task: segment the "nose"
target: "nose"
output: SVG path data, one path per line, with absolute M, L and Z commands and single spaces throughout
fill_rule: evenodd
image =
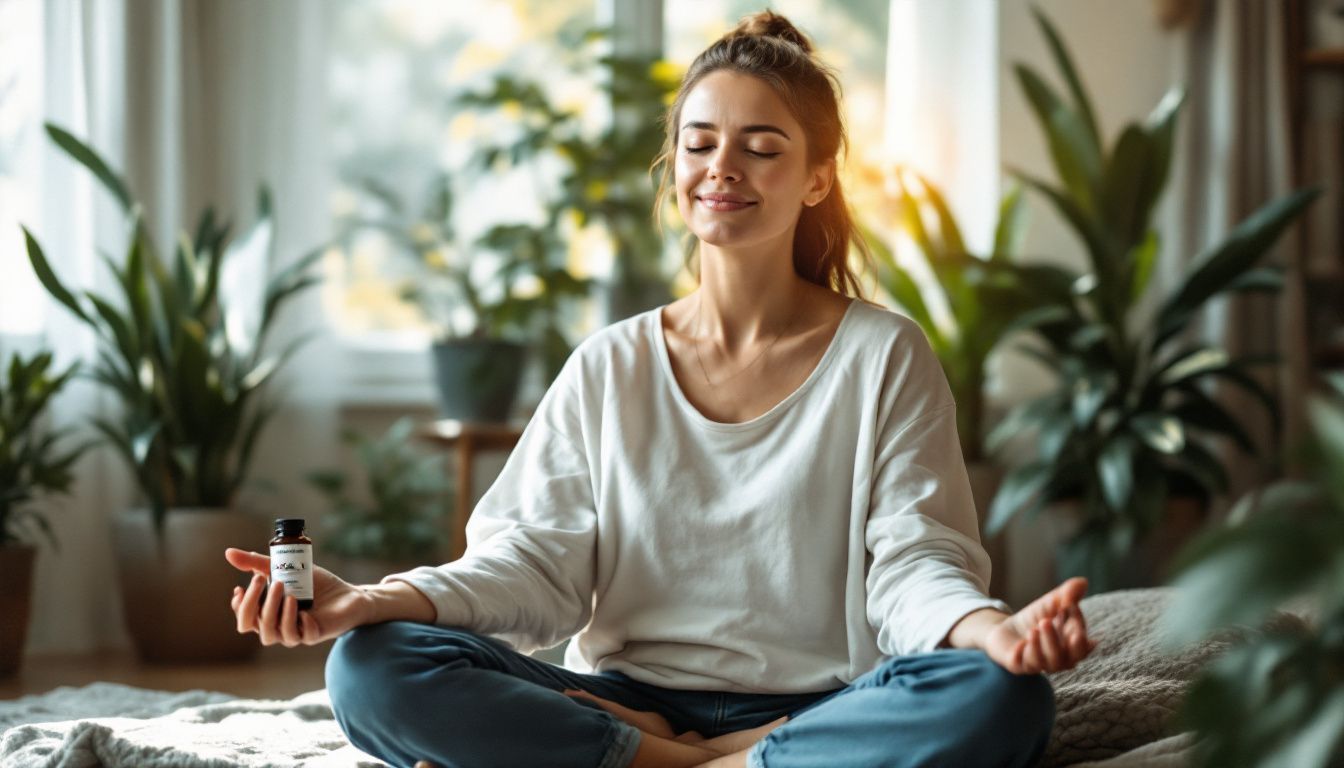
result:
M 713 153 L 710 159 L 707 171 L 711 179 L 727 181 L 739 181 L 741 177 L 740 171 L 732 160 L 731 154 L 726 147 L 720 146 Z

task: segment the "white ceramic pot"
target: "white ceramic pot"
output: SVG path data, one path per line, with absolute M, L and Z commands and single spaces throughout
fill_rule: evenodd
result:
M 225 509 L 170 509 L 166 515 L 161 538 L 154 530 L 150 510 L 143 508 L 119 513 L 113 526 L 125 621 L 141 659 L 151 662 L 199 662 L 239 660 L 253 656 L 260 646 L 256 634 L 239 635 L 230 605 L 232 587 L 246 583 L 249 577 L 233 568 L 224 558 L 224 549 L 231 546 L 263 552 L 272 534 L 267 520 Z

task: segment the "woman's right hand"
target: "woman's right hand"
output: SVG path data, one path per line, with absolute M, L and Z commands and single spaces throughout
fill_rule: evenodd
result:
M 246 589 L 235 587 L 231 605 L 237 619 L 238 633 L 257 632 L 263 645 L 281 644 L 287 647 L 318 644 L 371 621 L 374 609 L 372 596 L 359 587 L 347 583 L 326 569 L 313 567 L 314 607 L 300 612 L 296 598 L 285 594 L 283 584 L 276 582 L 267 587 L 270 572 L 268 556 L 229 547 L 225 553 L 227 561 L 239 570 L 252 573 L 253 577 Z

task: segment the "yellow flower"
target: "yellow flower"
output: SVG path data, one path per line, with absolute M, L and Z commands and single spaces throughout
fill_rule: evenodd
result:
M 414 227 L 411 234 L 414 241 L 420 243 L 432 242 L 434 238 L 434 230 L 432 226 L 425 222 L 421 222 Z
M 609 187 L 607 183 L 602 181 L 590 181 L 585 188 L 585 195 L 589 200 L 596 201 L 600 201 L 606 199 L 608 193 Z
M 448 265 L 442 248 L 435 247 L 424 251 L 422 257 L 425 264 L 432 269 L 437 270 L 443 269 Z
M 672 62 L 664 59 L 660 59 L 655 61 L 650 65 L 648 73 L 650 78 L 655 82 L 664 83 L 675 83 L 680 82 L 682 75 L 682 71 L 680 67 Z
M 523 112 L 521 103 L 516 100 L 509 100 L 500 104 L 500 112 L 509 119 L 516 121 L 521 119 Z

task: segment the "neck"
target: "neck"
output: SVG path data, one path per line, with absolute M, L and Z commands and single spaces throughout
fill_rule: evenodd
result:
M 700 247 L 700 286 L 698 290 L 698 335 L 715 340 L 728 352 L 772 340 L 798 315 L 805 305 L 808 284 L 795 273 L 791 256 L 783 257 L 777 245 L 757 249 L 728 251 L 702 243 Z

